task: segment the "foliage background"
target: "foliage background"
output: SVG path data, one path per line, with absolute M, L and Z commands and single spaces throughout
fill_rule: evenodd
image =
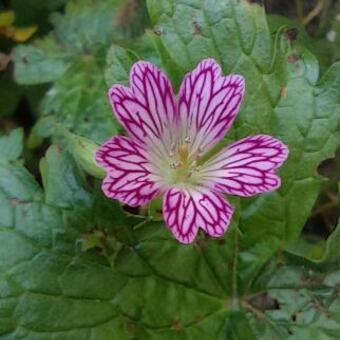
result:
M 0 339 L 280 339 L 338 339 L 340 332 L 340 230 L 337 226 L 340 213 L 339 179 L 340 81 L 340 2 L 328 0 L 311 1 L 265 1 L 259 5 L 254 1 L 234 0 L 29 0 L 2 1 L 0 11 L 0 198 Z M 114 119 L 106 96 L 107 88 L 114 83 L 127 83 L 129 68 L 137 59 L 147 59 L 165 69 L 177 88 L 184 74 L 206 56 L 217 58 L 226 73 L 242 73 L 247 81 L 246 98 L 234 127 L 227 137 L 228 141 L 259 132 L 278 136 L 290 146 L 291 156 L 281 172 L 283 185 L 279 192 L 249 199 L 231 199 L 238 213 L 225 237 L 217 240 L 205 239 L 202 234 L 195 244 L 188 246 L 179 245 L 166 229 L 156 209 L 148 216 L 143 209 L 133 209 L 105 199 L 100 190 L 101 171 L 92 160 L 97 144 L 123 131 Z

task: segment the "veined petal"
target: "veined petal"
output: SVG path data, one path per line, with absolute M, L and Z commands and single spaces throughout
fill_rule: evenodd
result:
M 114 85 L 109 91 L 109 96 L 114 110 L 119 120 L 124 126 L 132 138 L 142 143 L 153 143 L 154 139 L 162 139 L 167 132 L 171 129 L 176 120 L 175 99 L 171 83 L 165 74 L 149 62 L 139 61 L 133 65 L 130 74 L 130 88 L 120 85 Z
M 256 135 L 241 140 L 224 149 L 218 154 L 206 163 L 201 170 L 202 176 L 207 182 L 211 182 L 214 190 L 240 196 L 252 196 L 260 193 L 272 191 L 280 187 L 281 183 L 280 178 L 276 175 L 275 170 L 280 167 L 287 158 L 289 153 L 287 146 L 280 141 L 270 136 L 264 135 Z
M 165 195 L 163 205 L 163 212 L 166 224 L 180 242 L 187 244 L 193 242 L 197 234 L 199 228 L 201 228 L 212 237 L 219 237 L 224 234 L 230 222 L 233 212 L 233 208 L 220 194 L 201 188 L 182 189 L 173 187 L 168 190 Z
M 96 162 L 106 169 L 107 175 L 102 184 L 102 189 L 106 196 L 113 199 L 117 199 L 126 204 L 133 206 L 139 206 L 145 204 L 157 196 L 160 192 L 160 186 L 157 181 L 158 175 L 152 165 L 149 161 L 146 153 L 143 147 L 136 142 L 126 137 L 120 136 L 115 136 L 99 148 L 96 154 Z
M 239 75 L 235 75 L 223 76 L 220 66 L 212 59 L 206 59 L 199 64 L 194 71 L 186 75 L 180 89 L 178 106 L 179 114 L 179 119 L 184 130 L 183 134 L 191 139 L 192 147 L 192 151 L 196 152 L 200 150 L 204 153 L 221 140 L 231 126 L 239 110 L 245 89 L 244 78 Z

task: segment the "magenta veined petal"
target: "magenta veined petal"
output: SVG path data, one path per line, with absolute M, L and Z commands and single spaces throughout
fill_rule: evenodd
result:
M 244 95 L 245 87 L 244 77 L 236 75 L 223 76 L 220 66 L 212 59 L 205 59 L 194 70 L 186 75 L 181 86 L 179 93 L 179 100 L 178 107 L 180 124 L 184 130 L 184 134 L 190 137 L 192 141 L 192 148 L 194 152 L 198 150 L 204 153 L 210 149 L 223 138 L 231 126 L 239 110 Z
M 166 130 L 172 129 L 176 119 L 175 98 L 171 84 L 166 75 L 155 66 L 150 63 L 143 61 L 139 61 L 133 65 L 130 74 L 130 88 L 122 85 L 113 85 L 109 91 L 109 97 L 113 108 L 116 114 L 118 119 L 126 129 L 131 137 L 143 144 L 154 139 L 161 139 Z
M 99 148 L 96 154 L 96 161 L 107 171 L 107 175 L 102 184 L 102 189 L 106 196 L 113 199 L 117 199 L 126 204 L 133 206 L 140 206 L 147 203 L 160 194 L 160 186 L 156 183 L 157 175 L 147 157 L 148 156 L 142 146 L 127 137 L 117 136 L 111 139 Z
M 163 204 L 163 212 L 166 224 L 178 241 L 185 244 L 192 243 L 196 236 L 199 228 L 203 229 L 206 233 L 213 237 L 220 237 L 224 234 L 230 222 L 233 212 L 232 206 L 219 194 L 208 190 L 204 188 L 189 188 L 185 189 L 177 188 L 171 188 L 165 193 Z
M 242 139 L 229 146 L 224 149 L 217 155 L 208 161 L 202 170 L 204 179 L 212 183 L 212 188 L 218 191 L 234 195 L 243 196 L 252 196 L 261 193 L 273 191 L 280 187 L 281 181 L 275 170 L 280 167 L 287 158 L 289 153 L 287 146 L 279 140 L 267 135 L 257 135 Z
M 112 106 L 118 118 L 129 133 L 129 137 L 118 136 L 113 138 L 100 147 L 96 155 L 97 162 L 106 169 L 107 175 L 101 187 L 107 197 L 117 199 L 131 206 L 142 206 L 164 193 L 163 206 L 163 213 L 166 224 L 178 241 L 185 244 L 192 243 L 200 229 L 213 237 L 223 236 L 229 226 L 233 213 L 233 206 L 223 197 L 223 193 L 241 196 L 250 196 L 275 190 L 280 187 L 281 181 L 276 171 L 288 157 L 288 147 L 278 139 L 265 135 L 258 135 L 245 138 L 225 148 L 216 155 L 202 164 L 202 157 L 224 137 L 237 116 L 245 91 L 244 78 L 240 75 L 232 75 L 224 76 L 220 67 L 214 59 L 205 59 L 191 72 L 186 75 L 180 88 L 177 104 L 169 79 L 157 67 L 143 60 L 133 65 L 130 75 L 130 87 L 115 85 L 110 89 L 109 94 Z

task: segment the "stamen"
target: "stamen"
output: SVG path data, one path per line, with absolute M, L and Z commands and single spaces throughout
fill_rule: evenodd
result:
M 190 136 L 186 136 L 184 140 L 184 142 L 188 144 L 189 142 L 190 144 L 191 140 Z
M 182 162 L 177 160 L 178 161 L 171 162 L 170 164 L 170 168 L 175 169 L 180 168 L 182 166 Z
M 192 163 L 191 167 L 192 171 L 198 171 L 202 168 L 201 167 L 200 165 L 197 165 L 197 160 L 195 159 Z
M 175 153 L 176 144 L 173 142 L 170 147 L 170 149 L 169 156 L 172 157 L 176 154 Z

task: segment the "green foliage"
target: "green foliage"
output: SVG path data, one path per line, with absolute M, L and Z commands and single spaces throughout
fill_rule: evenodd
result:
M 86 233 L 97 225 L 104 228 L 116 227 L 119 222 L 112 223 L 110 219 L 104 227 L 99 220 L 107 217 L 116 212 L 115 205 L 105 206 L 101 197 L 96 199 L 92 196 L 69 154 L 57 147 L 51 147 L 42 163 L 42 174 L 45 192 L 18 161 L 13 160 L 14 152 L 8 153 L 8 160 L 1 159 L 1 207 L 2 215 L 0 231 L 1 254 L 0 269 L 0 291 L 1 299 L 0 332 L 4 338 L 12 338 L 43 339 L 48 334 L 62 337 L 86 339 L 92 331 L 94 335 L 107 333 L 108 338 L 113 334 L 110 328 L 115 329 L 121 322 L 117 309 L 110 301 L 126 282 L 126 278 L 111 269 L 109 263 L 95 252 L 92 254 L 82 253 L 74 246 L 82 233 Z M 20 140 L 13 134 L 0 141 L 4 147 L 10 138 L 15 148 L 20 148 Z
M 115 132 L 117 124 L 112 118 L 112 113 L 106 97 L 107 88 L 105 84 L 103 67 L 107 49 L 114 39 L 119 39 L 122 35 L 115 30 L 117 23 L 116 18 L 120 1 L 110 1 L 83 0 L 68 3 L 65 10 L 65 14 L 54 14 L 51 19 L 54 29 L 49 35 L 31 45 L 22 45 L 17 48 L 15 58 L 15 78 L 21 84 L 35 84 L 47 82 L 53 82 L 42 104 L 42 117 L 35 127 L 33 138 L 37 144 L 41 138 L 50 137 L 53 133 L 53 124 L 57 122 L 62 123 L 66 128 L 71 129 L 98 142 L 102 142 Z
M 71 133 L 59 127 L 60 132 L 60 138 L 66 140 L 68 148 L 81 168 L 83 168 L 85 172 L 97 178 L 101 178 L 101 179 L 105 177 L 105 170 L 98 166 L 95 160 L 95 153 L 99 146 L 95 143 L 85 138 Z
M 42 103 L 42 114 L 29 140 L 30 146 L 37 146 L 42 138 L 54 135 L 57 142 L 49 148 L 40 163 L 42 185 L 26 170 L 21 159 L 23 133 L 20 129 L 0 138 L 0 296 L 0 339 L 184 339 L 326 339 L 335 339 L 340 331 L 340 274 L 339 225 L 322 245 L 306 245 L 299 237 L 324 181 L 315 171 L 321 161 L 334 155 L 340 139 L 340 65 L 335 63 L 320 78 L 318 60 L 298 41 L 292 41 L 280 24 L 269 26 L 263 8 L 247 1 L 183 0 L 147 0 L 153 30 L 131 41 L 122 41 L 122 31 L 113 26 L 117 19 L 117 1 L 78 0 L 67 3 L 65 14 L 54 15 L 52 33 L 32 44 L 17 47 L 15 59 L 15 77 L 21 85 L 53 82 Z M 105 199 L 95 178 L 101 178 L 103 173 L 95 163 L 93 157 L 97 143 L 118 132 L 106 97 L 107 87 L 114 83 L 127 84 L 131 65 L 140 58 L 151 60 L 167 70 L 177 89 L 184 75 L 205 57 L 214 57 L 221 65 L 225 73 L 240 73 L 246 78 L 246 97 L 235 125 L 227 138 L 228 142 L 256 133 L 267 133 L 278 137 L 290 146 L 290 158 L 280 172 L 283 187 L 277 192 L 249 199 L 231 198 L 236 214 L 227 234 L 221 239 L 207 239 L 202 236 L 193 245 L 183 246 L 177 242 L 161 221 L 142 215 L 131 215 L 121 209 L 118 202 Z
M 22 152 L 23 136 L 23 131 L 20 129 L 15 129 L 8 135 L 2 136 L 0 137 L 0 141 L 1 159 L 5 159 L 10 161 L 19 158 Z
M 241 290 L 248 290 L 252 280 L 267 260 L 276 252 L 297 239 L 319 192 L 321 181 L 315 170 L 321 160 L 333 156 L 339 140 L 339 111 L 340 97 L 338 93 L 340 70 L 339 65 L 335 65 L 318 81 L 319 71 L 317 61 L 308 51 L 299 46 L 291 46 L 284 36 L 281 40 L 279 34 L 272 43 L 262 7 L 244 2 L 238 6 L 233 1 L 217 3 L 213 6 L 209 6 L 209 1 L 203 2 L 202 6 L 196 7 L 185 1 L 176 1 L 175 5 L 167 7 L 168 1 L 151 1 L 149 3 L 151 17 L 161 35 L 155 35 L 154 38 L 165 64 L 169 66 L 169 74 L 182 74 L 193 68 L 198 61 L 205 57 L 214 57 L 221 63 L 226 73 L 240 73 L 246 77 L 246 97 L 233 132 L 235 139 L 257 133 L 266 133 L 278 136 L 288 144 L 290 149 L 289 160 L 281 172 L 284 185 L 279 192 L 248 200 L 241 200 L 239 228 L 241 235 L 238 241 L 242 250 L 239 255 Z M 230 287 L 226 281 L 227 270 L 219 267 L 219 261 L 214 261 L 215 270 L 224 282 Z M 231 238 L 227 236 L 227 244 Z

